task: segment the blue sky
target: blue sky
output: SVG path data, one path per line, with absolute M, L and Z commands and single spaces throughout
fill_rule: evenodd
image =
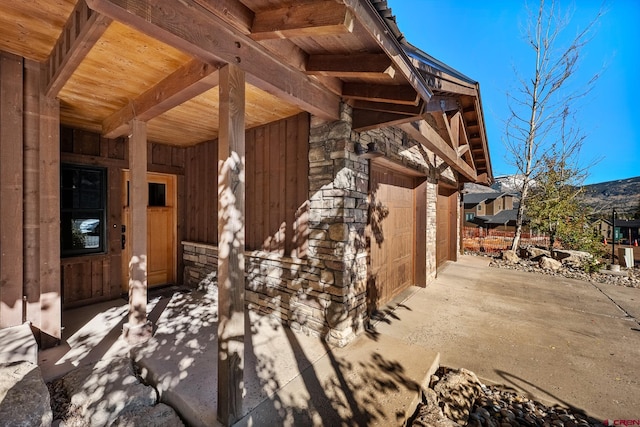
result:
M 515 173 L 514 167 L 508 164 L 503 140 L 504 122 L 508 117 L 506 92 L 518 87 L 513 70 L 515 66 L 522 74 L 530 73 L 531 65 L 526 60 L 531 49 L 525 43 L 523 29 L 528 21 L 524 1 L 505 0 L 387 0 L 395 16 L 399 27 L 409 42 L 480 83 L 482 101 L 494 176 Z M 594 89 L 582 103 L 578 113 L 579 125 L 587 136 L 580 159 L 584 164 L 600 158 L 584 183 L 594 183 L 640 176 L 640 136 L 633 120 L 640 121 L 640 100 L 637 89 L 640 77 L 640 0 L 608 0 L 605 6 L 607 12 L 598 22 L 592 39 L 583 52 L 582 64 L 576 76 L 577 81 L 584 81 L 594 74 L 604 70 Z M 566 31 L 570 35 L 593 19 L 601 5 L 601 1 L 593 0 L 559 1 L 562 10 L 574 10 L 573 17 Z M 534 9 L 539 3 L 533 0 L 528 3 Z

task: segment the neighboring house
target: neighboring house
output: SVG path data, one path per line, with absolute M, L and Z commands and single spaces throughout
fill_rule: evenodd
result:
M 472 193 L 464 194 L 463 198 L 465 221 L 465 226 L 478 227 L 489 229 L 510 230 L 515 228 L 515 224 L 517 213 L 517 206 L 514 207 L 514 196 L 510 193 L 488 192 L 484 193 Z
M 148 339 L 151 329 L 146 314 L 147 288 L 173 283 L 193 286 L 213 280 L 219 285 L 220 323 L 243 331 L 244 307 L 266 313 L 299 330 L 324 336 L 331 342 L 342 346 L 363 330 L 372 312 L 411 285 L 424 286 L 436 276 L 438 267 L 459 254 L 459 192 L 464 182 L 491 183 L 492 174 L 478 83 L 405 42 L 385 1 L 346 0 L 342 2 L 258 0 L 225 2 L 80 0 L 55 2 L 42 13 L 42 2 L 16 2 L 0 8 L 0 329 L 30 321 L 42 348 L 60 343 L 63 310 L 129 295 L 129 318 L 123 333 L 132 342 Z M 229 370 L 241 356 L 219 357 L 219 370 Z M 219 352 L 235 351 L 222 343 Z M 242 387 L 230 383 L 229 394 Z
M 620 220 L 616 219 L 615 224 L 615 243 L 619 242 L 625 244 L 640 244 L 640 220 Z M 614 235 L 614 230 L 612 222 L 606 219 L 598 219 L 591 225 L 595 232 L 601 235 L 603 239 L 607 239 L 610 243 Z

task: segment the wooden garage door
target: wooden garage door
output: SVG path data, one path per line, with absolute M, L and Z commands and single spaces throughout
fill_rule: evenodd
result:
M 403 290 L 415 283 L 414 276 L 415 236 L 415 203 L 414 196 L 415 178 L 373 166 L 371 174 L 370 187 L 371 202 L 370 217 L 370 274 L 368 286 L 368 301 L 370 309 L 374 309 L 386 303 Z
M 456 241 L 457 237 L 457 193 L 452 190 L 444 188 L 439 188 L 438 193 L 437 201 L 436 222 L 437 226 L 436 235 L 436 262 L 438 268 L 447 261 L 451 260 L 456 261 L 457 249 Z

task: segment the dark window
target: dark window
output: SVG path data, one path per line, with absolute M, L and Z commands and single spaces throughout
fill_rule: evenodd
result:
M 162 207 L 166 206 L 166 185 L 163 183 L 157 183 L 149 182 L 148 185 L 148 205 Z
M 62 257 L 105 252 L 106 248 L 105 242 L 106 238 L 105 216 L 106 210 L 106 169 L 66 164 L 61 164 L 61 253 Z
M 475 216 L 474 213 L 465 213 L 465 220 L 467 221 L 471 221 L 473 220 Z

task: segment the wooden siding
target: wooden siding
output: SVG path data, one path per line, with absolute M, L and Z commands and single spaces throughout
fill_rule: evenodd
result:
M 0 250 L 0 328 L 20 325 L 23 320 L 23 304 L 22 300 L 24 275 L 23 266 L 23 125 L 22 107 L 23 103 L 23 59 L 16 56 L 0 52 Z
M 122 261 L 121 257 L 122 191 L 122 170 L 128 168 L 128 148 L 125 138 L 107 139 L 97 134 L 81 130 L 64 127 L 60 130 L 61 162 L 103 167 L 107 168 L 107 253 L 65 258 L 61 258 L 63 304 L 65 308 L 116 298 L 121 294 Z M 179 182 L 184 172 L 185 153 L 183 148 L 152 143 L 148 143 L 148 171 L 178 175 Z M 178 214 L 178 240 L 182 239 L 183 222 L 184 215 Z M 181 271 L 182 258 L 179 252 L 177 269 Z M 179 205 L 178 212 L 182 212 Z M 178 275 L 179 282 L 182 275 Z
M 184 178 L 185 196 L 185 239 L 204 243 L 217 244 L 217 148 L 217 140 L 203 143 L 185 149 L 186 164 Z
M 307 113 L 296 116 L 261 127 L 249 130 L 246 139 L 247 154 L 246 165 L 246 213 L 246 245 L 248 250 L 262 250 L 282 255 L 302 258 L 305 254 L 307 241 L 306 237 L 308 209 L 308 147 L 309 121 Z
M 288 256 L 304 257 L 306 253 L 307 238 L 308 186 L 308 150 L 309 116 L 304 113 L 290 118 L 248 130 L 245 137 L 246 149 L 246 224 L 245 237 L 247 250 L 262 250 Z M 217 245 L 217 140 L 186 148 L 185 185 L 185 240 Z

